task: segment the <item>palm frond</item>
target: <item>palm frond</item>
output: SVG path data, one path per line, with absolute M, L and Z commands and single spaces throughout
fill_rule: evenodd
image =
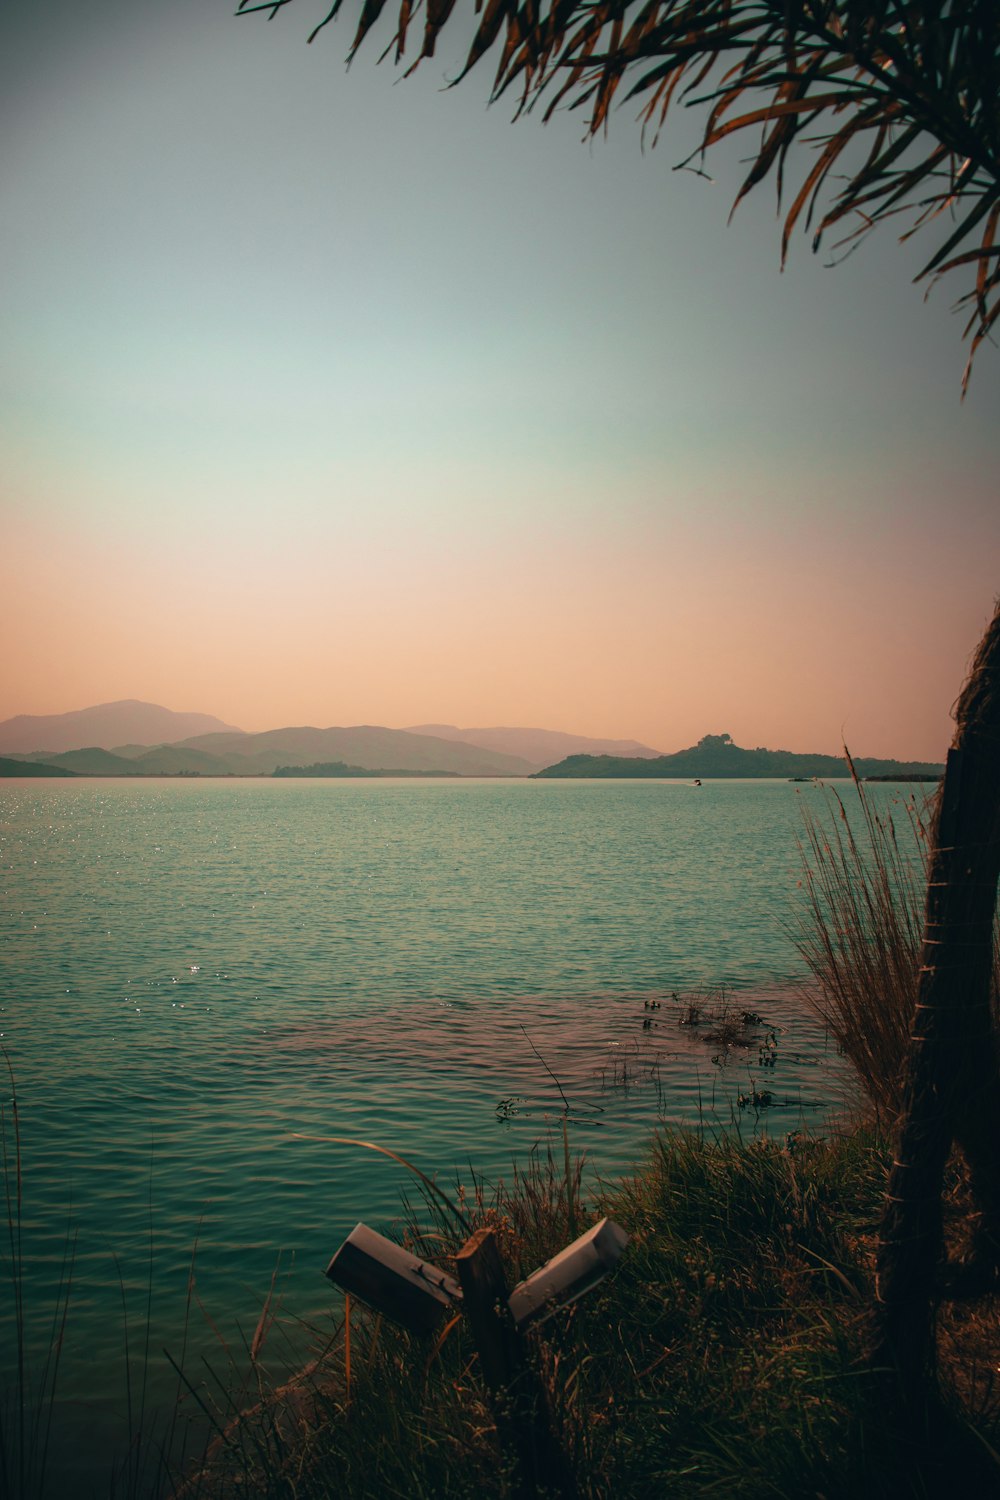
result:
M 902 212 L 909 221 L 903 238 L 947 215 L 953 223 L 918 275 L 934 284 L 946 271 L 972 273 L 973 287 L 957 304 L 972 304 L 970 361 L 1000 315 L 1000 283 L 995 242 L 1000 212 L 1000 7 L 993 0 L 549 0 L 473 0 L 478 23 L 456 83 L 490 54 L 497 58 L 490 100 L 519 89 L 516 116 L 543 99 L 545 120 L 562 107 L 586 111 L 588 135 L 605 129 L 618 98 L 640 101 L 642 127 L 655 126 L 654 143 L 677 104 L 703 108 L 708 114 L 697 157 L 735 134 L 759 133 L 754 157 L 734 203 L 771 176 L 782 202 L 792 147 L 804 170 L 783 219 L 782 260 L 802 216 L 817 249 L 830 229 L 846 223 L 845 243 L 855 242 Z M 408 72 L 432 55 L 456 11 L 455 0 L 424 0 L 422 37 Z M 382 56 L 393 50 L 397 64 L 407 55 L 417 0 L 400 0 L 395 34 Z M 387 0 L 360 0 L 360 13 L 348 61 L 380 22 Z M 240 0 L 238 14 L 266 11 L 270 20 L 296 0 Z M 309 36 L 310 42 L 342 10 L 345 0 L 337 0 Z

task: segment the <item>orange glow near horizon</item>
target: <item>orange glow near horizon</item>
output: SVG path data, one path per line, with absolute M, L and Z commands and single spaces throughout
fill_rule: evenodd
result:
M 855 537 L 748 521 L 741 525 L 654 521 L 624 526 L 603 517 L 576 528 L 522 522 L 501 538 L 495 528 L 425 523 L 418 516 L 384 530 L 362 528 L 342 550 L 330 535 L 304 547 L 298 529 L 162 532 L 138 538 L 21 521 L 13 530 L 3 576 L 2 629 L 21 644 L 7 660 L 3 714 L 59 712 L 128 696 L 209 713 L 253 731 L 288 724 L 521 724 L 641 740 L 667 752 L 692 743 L 705 732 L 729 732 L 740 744 L 835 752 L 844 738 L 859 754 L 939 759 L 949 739 L 948 711 L 985 618 L 972 601 L 989 596 L 989 563 L 949 634 L 915 635 L 914 625 L 940 578 L 940 552 L 933 530 L 890 538 L 895 566 L 887 573 L 880 544 L 859 549 Z
M 191 0 L 145 16 L 122 0 L 102 0 L 99 16 L 59 1 L 7 18 L 9 148 L 0 167 L 7 205 L 3 367 L 0 718 L 134 698 L 212 714 L 251 731 L 295 723 L 520 725 L 639 740 L 668 752 L 720 731 L 749 746 L 940 759 L 951 735 L 949 711 L 1000 584 L 996 449 L 1000 359 L 984 347 L 967 401 L 960 403 L 961 333 L 943 295 L 925 307 L 910 282 L 925 252 L 881 239 L 829 273 L 799 245 L 782 276 L 768 195 L 753 195 L 725 228 L 741 169 L 722 157 L 715 185 L 673 172 L 669 145 L 644 156 L 625 118 L 587 151 L 572 119 L 513 126 L 470 84 L 442 93 L 433 67 L 396 89 L 391 71 L 357 64 L 345 77 L 334 51 L 306 47 L 295 28 L 254 26 Z

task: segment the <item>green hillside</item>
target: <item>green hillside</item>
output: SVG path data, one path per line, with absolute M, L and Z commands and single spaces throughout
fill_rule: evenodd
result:
M 120 756 L 100 747 L 90 747 L 85 749 L 78 749 L 47 757 L 47 763 L 53 767 L 80 775 L 134 775 L 138 773 L 135 764 Z
M 271 776 L 281 767 L 283 774 L 352 776 L 373 773 L 389 776 L 526 776 L 538 766 L 519 757 L 460 742 L 376 726 L 318 728 L 304 725 L 251 734 L 240 731 L 210 733 L 173 744 L 143 746 L 129 742 L 110 751 L 96 746 L 59 753 L 33 752 L 24 759 L 84 775 L 139 776 Z
M 174 745 L 165 745 L 150 749 L 146 748 L 129 760 L 135 773 L 150 775 L 178 775 L 183 774 L 226 775 L 231 773 L 232 769 L 227 758 L 211 755 L 201 751 Z
M 72 777 L 77 773 L 66 768 L 36 761 L 30 761 L 0 756 L 0 777 Z
M 644 779 L 781 778 L 796 777 L 832 779 L 849 776 L 844 758 L 825 754 L 804 754 L 784 750 L 746 749 L 735 745 L 728 734 L 705 735 L 696 746 L 669 755 L 640 759 L 610 756 L 574 755 L 536 774 L 541 778 L 621 778 Z M 860 757 L 854 761 L 860 777 L 924 776 L 936 778 L 943 773 L 943 764 Z
M 242 774 L 272 774 L 279 766 L 292 767 L 341 762 L 367 770 L 413 771 L 428 774 L 447 772 L 468 776 L 526 776 L 536 767 L 518 757 L 462 743 L 378 726 L 317 727 L 309 726 L 290 727 L 253 734 L 204 734 L 170 747 L 173 751 L 192 750 L 218 759 L 221 771 Z

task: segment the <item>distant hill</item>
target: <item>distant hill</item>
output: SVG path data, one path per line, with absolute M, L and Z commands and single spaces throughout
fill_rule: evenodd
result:
M 461 728 L 445 724 L 426 724 L 409 727 L 408 732 L 459 742 L 489 750 L 518 756 L 538 771 L 560 759 L 578 753 L 624 757 L 657 757 L 660 752 L 635 740 L 601 739 L 547 729 L 518 727 Z
M 72 777 L 76 774 L 70 769 L 56 767 L 33 761 L 26 761 L 0 756 L 0 777 Z
M 184 714 L 131 700 L 58 716 L 20 716 L 0 724 L 0 764 L 13 766 L 0 774 L 21 776 L 66 775 L 267 775 L 347 776 L 374 773 L 385 775 L 540 776 L 547 778 L 639 778 L 844 777 L 847 773 L 841 757 L 736 746 L 728 734 L 706 735 L 692 748 L 665 756 L 634 740 L 601 740 L 551 730 L 509 727 L 474 729 L 427 725 L 404 731 L 377 726 L 288 727 L 253 734 L 226 727 L 210 715 Z M 940 776 L 944 767 L 937 763 L 861 758 L 855 762 L 859 776 L 886 779 Z M 190 723 L 214 726 L 207 731 L 150 743 L 143 735 L 165 727 L 169 735 Z M 80 740 L 87 725 L 107 728 L 107 735 Z M 60 750 L 51 741 L 60 737 L 78 742 Z M 48 746 L 36 743 L 39 734 L 50 738 Z M 116 739 L 111 730 L 128 729 Z
M 225 759 L 184 745 L 166 745 L 154 747 L 116 747 L 114 754 L 128 768 L 125 773 L 153 775 L 198 774 L 212 775 L 229 774 L 233 769 Z
M 129 742 L 146 746 L 170 743 L 213 731 L 231 731 L 232 727 L 212 715 L 176 712 L 158 705 L 132 700 L 123 700 L 58 715 L 20 715 L 0 722 L 0 753 L 61 752 L 97 747 L 107 749 Z
M 245 774 L 272 774 L 279 766 L 296 767 L 341 761 L 367 770 L 417 771 L 427 774 L 441 771 L 470 776 L 525 776 L 536 767 L 516 756 L 483 750 L 477 747 L 377 725 L 320 728 L 308 726 L 292 727 L 253 734 L 236 733 L 199 735 L 171 747 L 173 751 L 196 751 L 219 759 L 224 770 Z
M 385 778 L 398 777 L 404 778 L 427 777 L 456 777 L 458 773 L 451 771 L 434 771 L 430 772 L 394 769 L 371 770 L 337 761 L 304 766 L 279 766 L 272 774 L 274 778 L 308 778 L 331 779 L 372 778 Z
M 68 771 L 75 775 L 109 775 L 134 774 L 131 763 L 109 751 L 99 747 L 89 747 L 71 751 L 55 756 L 33 756 L 32 760 L 37 764 L 47 762 L 58 773 Z
M 607 756 L 574 755 L 535 774 L 545 778 L 746 778 L 817 777 L 832 779 L 849 775 L 842 757 L 820 754 L 803 754 L 784 750 L 746 749 L 736 746 L 727 734 L 705 736 L 692 748 L 650 759 L 641 759 Z M 941 776 L 943 764 L 909 761 L 905 762 L 861 757 L 854 761 L 859 777 L 876 776 L 887 779 L 899 776 Z
M 185 750 L 176 751 L 171 745 L 150 749 L 146 747 L 129 747 L 134 753 L 127 756 L 118 751 L 109 751 L 99 747 L 88 747 L 55 755 L 37 751 L 25 759 L 36 764 L 45 763 L 58 772 L 66 771 L 76 775 L 95 776 L 105 775 L 124 776 L 190 774 L 194 772 L 212 775 L 227 774 L 228 766 L 217 758 Z
M 151 747 L 135 744 L 122 745 L 111 751 L 95 745 L 58 754 L 34 751 L 24 759 L 34 764 L 45 762 L 57 773 L 126 776 L 155 775 L 272 775 L 280 766 L 286 774 L 296 774 L 303 768 L 341 763 L 350 768 L 348 772 L 312 771 L 308 774 L 333 774 L 376 773 L 394 775 L 526 776 L 534 767 L 519 758 L 448 741 L 375 726 L 338 727 L 322 729 L 307 726 L 268 731 L 258 734 L 230 731 L 197 736 L 179 743 Z

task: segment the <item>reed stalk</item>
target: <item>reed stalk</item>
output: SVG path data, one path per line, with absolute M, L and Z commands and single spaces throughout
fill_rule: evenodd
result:
M 29 1318 L 31 1311 L 26 1285 L 24 1178 L 17 1090 L 12 1064 L 6 1049 L 1 1049 L 9 1080 L 10 1096 L 0 1104 L 0 1157 L 3 1169 L 7 1251 L 5 1268 L 13 1325 L 13 1371 L 0 1397 L 0 1500 L 40 1500 L 45 1495 L 60 1366 L 72 1290 L 77 1235 L 71 1225 L 67 1231 L 59 1274 L 54 1291 L 48 1336 L 40 1362 L 30 1356 Z
M 881 1127 L 890 1128 L 902 1108 L 904 1066 L 911 1035 L 921 954 L 933 798 L 922 801 L 912 794 L 880 809 L 847 756 L 854 783 L 854 815 L 836 790 L 826 787 L 827 815 L 819 816 L 806 807 L 802 854 L 804 902 L 794 939 L 812 977 L 803 997 L 829 1030 L 852 1065 Z M 1000 1015 L 1000 945 L 994 944 L 993 1017 Z

